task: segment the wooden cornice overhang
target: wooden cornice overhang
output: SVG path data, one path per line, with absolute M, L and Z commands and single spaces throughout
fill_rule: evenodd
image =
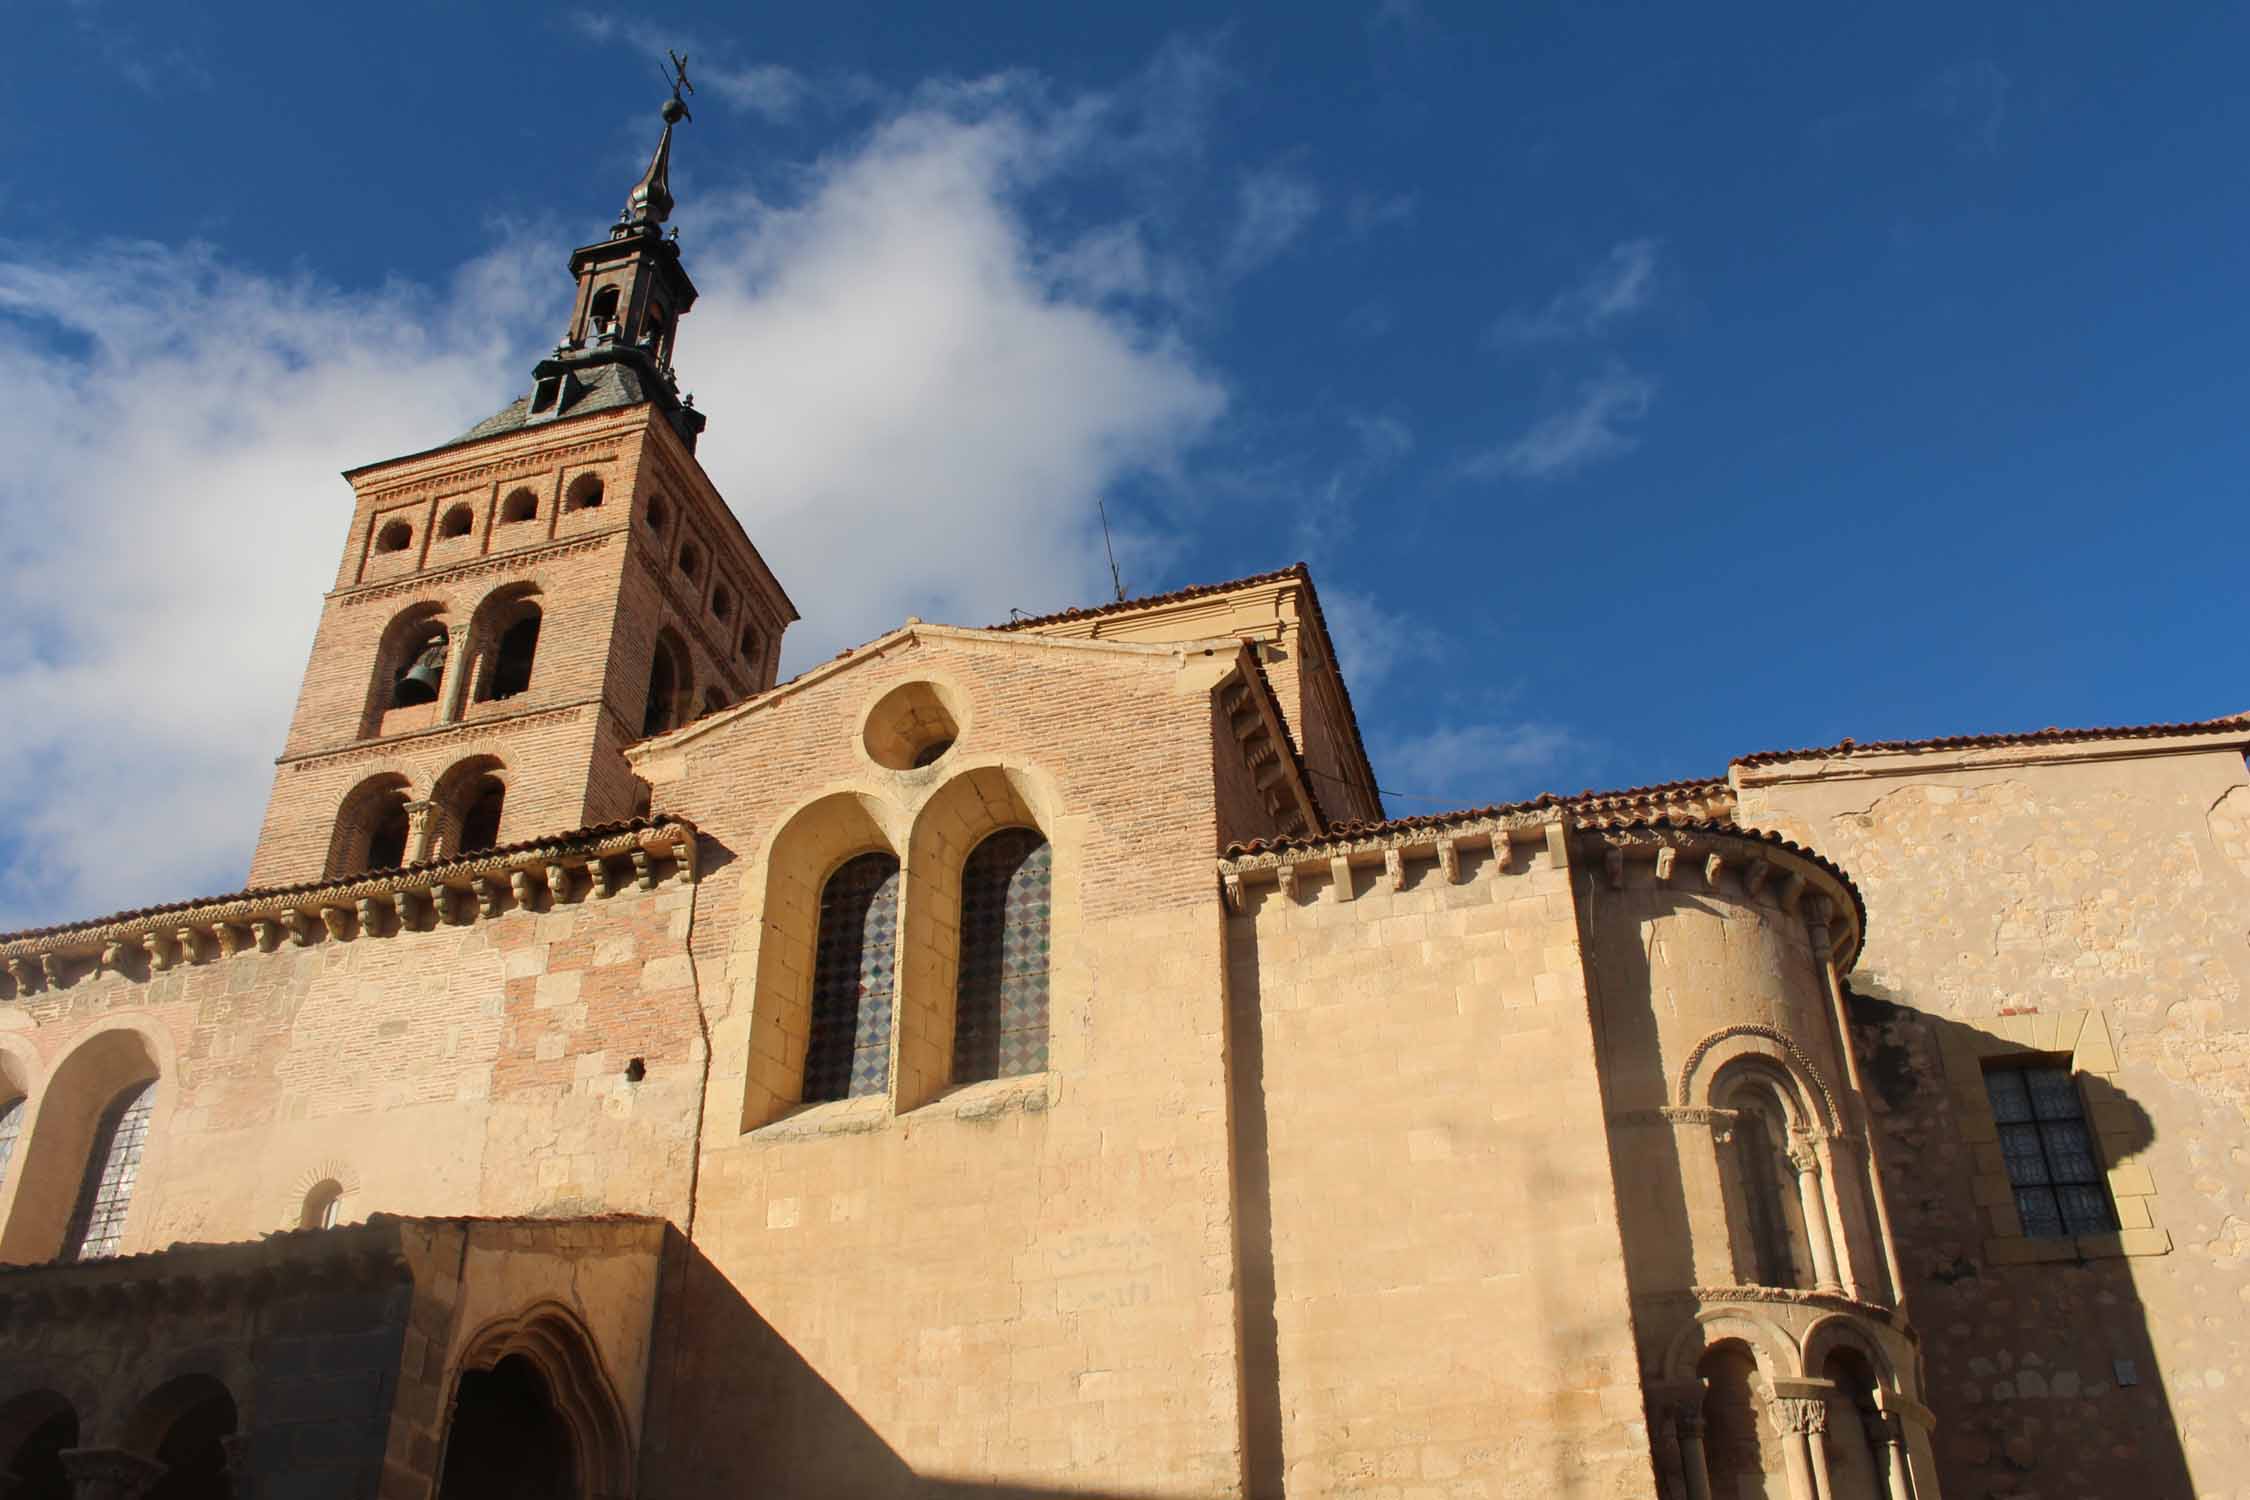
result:
M 381 937 L 496 916 L 505 908 L 529 910 L 613 895 L 628 882 L 648 891 L 667 878 L 691 884 L 697 877 L 695 825 L 683 818 L 660 816 L 592 827 L 455 858 L 301 885 L 254 890 L 0 936 L 0 967 L 14 999 L 108 970 L 139 979 L 177 966 L 222 961 L 247 951 L 272 952 L 284 940 L 307 947 L 319 938 Z

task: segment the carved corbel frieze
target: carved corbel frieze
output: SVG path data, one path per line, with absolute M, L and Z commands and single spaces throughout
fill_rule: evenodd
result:
M 525 869 L 517 869 L 510 872 L 508 878 L 509 889 L 518 909 L 528 911 L 535 909 L 535 897 L 530 872 Z
M 1450 837 L 1441 836 L 1436 843 L 1437 858 L 1443 881 L 1448 884 L 1458 883 L 1460 876 L 1460 864 L 1458 851 L 1455 841 Z
M 1285 902 L 1294 905 L 1297 898 L 1297 866 L 1285 863 L 1276 867 L 1277 888 L 1280 896 Z
M 52 953 L 45 953 L 40 956 L 40 968 L 44 987 L 50 989 L 60 986 L 63 981 L 63 963 L 59 955 Z
M 402 933 L 414 930 L 417 920 L 417 909 L 421 894 L 414 890 L 402 887 L 392 893 L 391 900 L 398 931 Z
M 635 878 L 638 888 L 644 891 L 653 890 L 655 885 L 655 874 L 654 863 L 649 852 L 645 849 L 636 847 L 629 853 L 635 872 Z
M 1395 846 L 1384 850 L 1384 864 L 1385 878 L 1388 889 L 1394 892 L 1403 890 L 1405 876 L 1403 851 Z
M 488 876 L 479 876 L 474 878 L 472 885 L 480 916 L 490 918 L 497 914 L 503 885 L 497 880 Z
M 1496 877 L 1508 872 L 1513 855 L 1513 842 L 1504 830 L 1495 828 L 1490 834 L 1490 871 Z
M 352 930 L 353 912 L 350 908 L 333 905 L 325 905 L 320 908 L 319 913 L 322 924 L 330 938 L 340 941 L 349 936 Z
M 141 940 L 141 945 L 146 955 L 148 967 L 152 973 L 163 972 L 172 965 L 172 953 L 169 941 L 157 933 L 149 932 Z
M 614 876 L 608 861 L 597 857 L 590 861 L 587 868 L 592 881 L 592 888 L 595 895 L 603 900 L 614 896 L 617 888 Z
M 201 960 L 200 935 L 194 927 L 181 926 L 173 933 L 173 942 L 177 951 L 178 962 L 184 965 L 193 965 Z
M 551 901 L 560 905 L 568 899 L 572 884 L 571 870 L 559 861 L 549 861 L 545 867 L 545 880 Z
M 1244 893 L 1242 877 L 1238 871 L 1224 871 L 1221 876 L 1223 898 L 1228 909 L 1235 914 L 1240 914 L 1244 909 Z
M 1770 861 L 1756 857 L 1747 866 L 1744 877 L 1745 894 L 1753 901 L 1759 896 L 1771 877 L 1774 867 Z
M 1706 888 L 1717 890 L 1726 867 L 1726 861 L 1719 852 L 1711 852 L 1706 858 L 1703 869 L 1703 876 Z
M 452 888 L 442 883 L 434 883 L 421 889 L 420 896 L 430 909 L 433 926 L 441 926 L 452 920 L 454 915 L 454 893 Z
M 1655 878 L 1660 882 L 1669 882 L 1673 877 L 1677 856 L 1677 849 L 1669 844 L 1658 848 L 1655 860 Z
M 696 839 L 692 833 L 683 830 L 675 840 L 673 850 L 676 862 L 675 877 L 681 884 L 692 884 L 698 875 L 698 856 Z
M 281 928 L 275 920 L 266 918 L 259 918 L 252 921 L 251 929 L 255 946 L 261 953 L 270 953 L 278 946 Z
M 360 897 L 354 904 L 360 933 L 370 936 L 380 936 L 382 927 L 381 914 L 383 904 L 376 896 Z
M 7 960 L 7 971 L 14 984 L 17 996 L 20 997 L 35 988 L 35 976 L 38 971 L 26 958 L 17 957 Z
M 127 945 L 121 940 L 111 940 L 102 945 L 96 963 L 97 970 L 121 974 L 125 972 Z
M 243 949 L 245 935 L 241 928 L 231 923 L 222 922 L 213 924 L 212 935 L 221 958 L 232 958 Z
M 300 947 L 308 946 L 315 940 L 317 929 L 313 919 L 305 912 L 293 909 L 282 911 L 279 919 L 288 932 L 293 944 Z
M 1331 899 L 1344 902 L 1352 901 L 1355 895 L 1350 863 L 1346 856 L 1337 855 L 1330 858 L 1330 881 L 1329 894 Z

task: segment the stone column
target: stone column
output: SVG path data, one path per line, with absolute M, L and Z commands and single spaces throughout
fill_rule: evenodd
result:
M 1810 1146 L 1801 1144 L 1792 1147 L 1788 1155 L 1796 1170 L 1802 1213 L 1814 1266 L 1816 1290 L 1841 1294 L 1843 1287 L 1838 1271 L 1822 1179 L 1819 1156 Z
M 1888 1500 L 1912 1500 L 1907 1452 L 1902 1420 L 1896 1413 L 1884 1411 L 1870 1414 L 1868 1420 L 1870 1444 L 1877 1462 L 1886 1474 Z
M 1707 1457 L 1704 1444 L 1704 1421 L 1700 1412 L 1683 1407 L 1676 1410 L 1674 1418 L 1688 1494 L 1688 1500 L 1711 1500 Z
M 419 863 L 432 857 L 439 824 L 437 804 L 428 800 L 405 803 L 408 826 L 407 846 L 403 862 L 407 864 Z
M 460 719 L 471 682 L 478 664 L 471 659 L 469 651 L 471 628 L 466 623 L 450 628 L 446 664 L 440 687 L 438 722 L 450 723 Z
M 1769 1401 L 1768 1408 L 1783 1445 L 1783 1456 L 1792 1500 L 1826 1500 L 1827 1488 L 1824 1471 L 1816 1480 L 1815 1456 L 1811 1443 L 1812 1435 L 1825 1429 L 1826 1401 L 1816 1397 L 1776 1397 Z
M 136 1500 L 167 1472 L 166 1465 L 120 1448 L 83 1448 L 64 1450 L 60 1455 L 62 1466 L 72 1482 L 75 1500 Z

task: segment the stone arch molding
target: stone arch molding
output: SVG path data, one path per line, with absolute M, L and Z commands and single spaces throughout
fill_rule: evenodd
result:
M 1742 1055 L 1764 1056 L 1784 1067 L 1799 1086 L 1807 1100 L 1816 1102 L 1822 1117 L 1819 1123 L 1824 1134 L 1841 1134 L 1843 1116 L 1836 1097 L 1817 1065 L 1787 1033 L 1765 1023 L 1738 1023 L 1717 1030 L 1698 1042 L 1683 1062 L 1676 1085 L 1676 1105 L 1681 1108 L 1693 1107 L 1699 1074 L 1715 1075 L 1724 1064 Z M 1755 1045 L 1757 1041 L 1769 1042 L 1779 1055 Z M 1728 1046 L 1742 1039 L 1746 1045 Z
M 621 1400 L 602 1362 L 593 1336 L 572 1309 L 554 1301 L 542 1301 L 486 1323 L 469 1340 L 451 1379 L 452 1392 L 448 1400 L 448 1437 L 461 1376 L 471 1370 L 489 1371 L 509 1355 L 522 1355 L 540 1372 L 555 1407 L 571 1430 L 581 1494 L 599 1497 L 627 1495 L 632 1482 L 632 1444 Z
M 1816 1320 L 1803 1334 L 1799 1362 L 1801 1373 L 1808 1378 L 1819 1378 L 1828 1355 L 1845 1348 L 1862 1355 L 1868 1362 L 1879 1392 L 1901 1394 L 1913 1399 L 1917 1393 L 1909 1387 L 1909 1377 L 1860 1321 L 1844 1313 L 1829 1313 Z
M 178 1061 L 170 1033 L 145 1011 L 124 1011 L 103 1018 L 74 1041 L 30 1094 L 22 1137 L 0 1194 L 6 1222 L 0 1229 L 0 1260 L 37 1263 L 57 1255 L 79 1187 L 98 1118 L 121 1090 L 143 1081 L 155 1081 L 157 1092 L 137 1187 L 128 1217 L 128 1249 L 150 1219 L 163 1180 L 165 1148 L 180 1091 Z
M 1797 1343 L 1778 1325 L 1739 1306 L 1702 1309 L 1674 1335 L 1667 1348 L 1662 1366 L 1667 1380 L 1682 1383 L 1695 1383 L 1700 1360 L 1712 1349 L 1727 1342 L 1741 1343 L 1749 1350 L 1769 1391 L 1776 1379 L 1793 1379 L 1801 1366 Z

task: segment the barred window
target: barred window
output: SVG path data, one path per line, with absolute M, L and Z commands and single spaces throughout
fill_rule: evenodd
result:
M 954 1081 L 963 1082 L 1040 1072 L 1048 1066 L 1051 845 L 1035 830 L 1014 827 L 988 837 L 971 853 L 963 868 L 959 968 L 953 1068 Z
M 2003 1159 L 2026 1236 L 2055 1237 L 2114 1232 L 2117 1226 L 2103 1170 L 2095 1154 L 2077 1081 L 2067 1066 L 1989 1067 L 1984 1078 L 1998 1128 Z
M 803 1096 L 809 1102 L 886 1093 L 896 965 L 899 861 L 886 851 L 851 858 L 830 877 L 821 896 Z
M 5 1184 L 7 1171 L 20 1138 L 25 1114 L 26 1099 L 19 1097 L 0 1107 L 0 1186 Z
M 128 1087 L 116 1097 L 101 1118 L 89 1151 L 85 1175 L 64 1240 L 64 1261 L 79 1261 L 111 1257 L 117 1254 L 145 1143 L 154 1102 L 155 1081 L 150 1081 Z

